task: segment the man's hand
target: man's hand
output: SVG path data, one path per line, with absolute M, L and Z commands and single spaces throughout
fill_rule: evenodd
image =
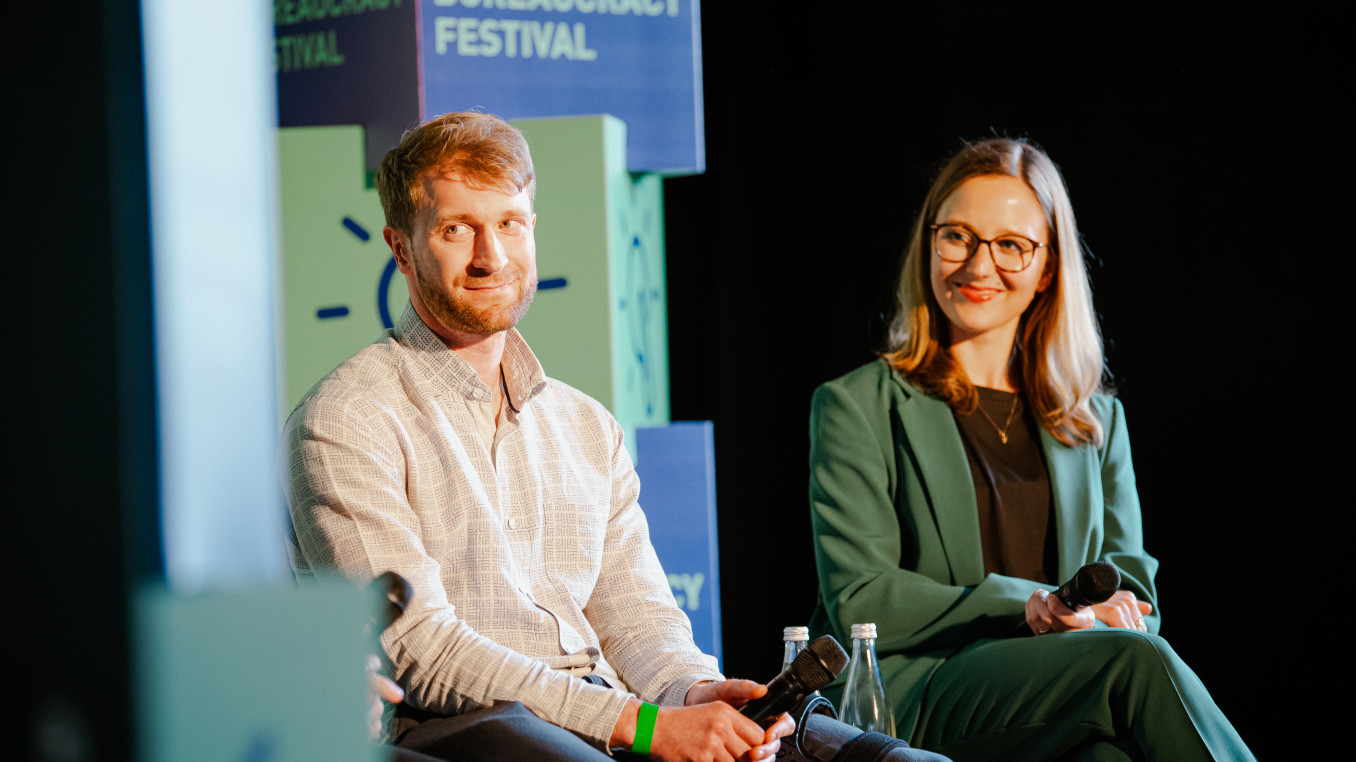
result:
M 379 672 L 380 662 L 376 655 L 369 654 L 367 661 L 368 678 L 369 682 L 367 719 L 369 738 L 373 740 L 380 740 L 383 734 L 383 701 L 394 704 L 402 702 L 404 695 L 403 690 L 392 680 Z
M 766 686 L 750 680 L 733 679 L 722 681 L 709 681 L 696 683 L 689 690 L 685 698 L 685 706 L 692 706 L 715 701 L 722 701 L 736 708 L 740 708 L 753 699 L 760 698 L 766 694 L 767 690 Z
M 683 708 L 659 708 L 649 757 L 667 762 L 750 761 L 773 759 L 780 747 L 780 738 L 795 732 L 795 721 L 784 712 L 766 731 L 734 708 L 766 694 L 766 686 L 747 680 L 729 680 L 721 682 L 699 683 L 690 688 Z M 638 701 L 633 699 L 622 712 L 612 738 L 613 744 L 629 746 L 633 743 Z
M 746 761 L 773 759 L 780 746 L 780 737 L 794 731 L 795 725 L 789 715 L 784 714 L 766 731 L 722 700 L 679 708 L 659 709 L 650 756 L 654 759 L 676 762 L 717 760 L 721 762 Z

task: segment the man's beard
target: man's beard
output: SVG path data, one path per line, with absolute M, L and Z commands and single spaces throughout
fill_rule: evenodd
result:
M 416 272 L 417 284 L 421 299 L 436 320 L 446 328 L 459 333 L 484 336 L 504 331 L 515 326 L 526 313 L 534 297 L 537 287 L 536 271 L 525 273 L 519 273 L 520 292 L 516 300 L 508 304 L 483 307 L 476 307 L 464 301 L 456 301 L 441 284 L 427 281 L 421 272 Z

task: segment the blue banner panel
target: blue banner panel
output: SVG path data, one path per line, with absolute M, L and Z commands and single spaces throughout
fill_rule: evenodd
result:
M 375 170 L 385 152 L 398 143 L 403 132 L 421 119 L 417 26 L 418 0 L 274 0 L 275 64 L 277 72 L 280 127 L 325 126 L 356 124 L 364 127 L 367 140 L 365 150 L 367 170 Z
M 634 172 L 697 173 L 705 170 L 705 156 L 700 61 L 699 5 L 697 0 L 423 0 L 420 24 L 424 95 L 423 117 L 478 107 L 510 120 L 545 117 L 610 114 L 621 118 L 628 126 L 628 168 Z
M 679 606 L 690 618 L 697 647 L 722 660 L 713 424 L 708 421 L 697 422 L 676 422 L 664 427 L 640 428 L 636 429 L 637 471 L 641 481 L 641 503 L 648 520 L 652 542 Z

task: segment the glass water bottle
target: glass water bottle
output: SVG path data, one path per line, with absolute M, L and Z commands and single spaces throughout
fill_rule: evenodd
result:
M 802 651 L 808 646 L 808 627 L 802 626 L 784 627 L 784 656 L 781 670 L 785 671 Z M 819 696 L 820 692 L 816 690 L 808 695 Z
M 875 731 L 894 737 L 896 729 L 892 706 L 884 687 L 875 652 L 876 627 L 874 623 L 852 625 L 852 649 L 840 714 L 841 720 L 867 732 Z
M 784 656 L 781 670 L 786 670 L 794 660 L 805 648 L 808 642 L 808 627 L 802 626 L 790 626 L 784 628 Z

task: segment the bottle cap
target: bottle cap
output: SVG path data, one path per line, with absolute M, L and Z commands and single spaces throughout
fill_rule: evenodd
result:
M 864 623 L 862 624 L 853 624 L 851 628 L 851 637 L 854 639 L 874 639 L 878 636 L 875 623 Z
M 789 626 L 784 628 L 784 641 L 808 641 L 808 627 L 804 626 Z

